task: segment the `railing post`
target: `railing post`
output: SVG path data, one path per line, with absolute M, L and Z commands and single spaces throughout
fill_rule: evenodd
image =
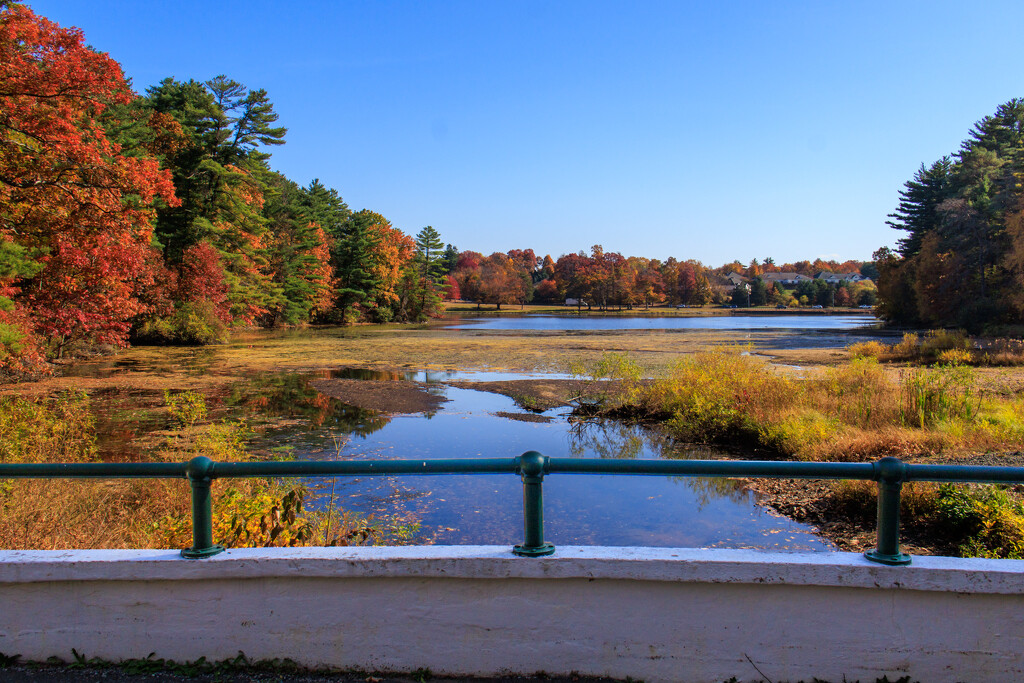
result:
M 877 548 L 865 553 L 865 557 L 871 561 L 888 565 L 909 565 L 912 557 L 900 551 L 900 502 L 901 490 L 905 475 L 905 466 L 899 459 L 892 457 L 885 457 L 875 463 L 877 469 L 878 491 L 877 514 Z
M 193 546 L 180 552 L 182 556 L 189 559 L 197 559 L 209 557 L 224 551 L 225 547 L 213 544 L 211 486 L 213 461 L 203 456 L 198 456 L 189 461 L 186 471 L 191 487 Z
M 531 557 L 547 556 L 555 552 L 554 544 L 544 542 L 542 485 L 544 473 L 547 467 L 548 458 L 537 452 L 530 450 L 517 458 L 517 468 L 523 482 L 524 530 L 525 538 L 524 543 L 513 547 L 513 553 L 520 556 Z

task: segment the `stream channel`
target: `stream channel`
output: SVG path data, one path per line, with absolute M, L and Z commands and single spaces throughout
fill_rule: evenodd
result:
M 660 459 L 728 457 L 724 453 L 676 444 L 654 430 L 615 422 L 575 422 L 566 406 L 538 415 L 525 411 L 504 395 L 451 386 L 448 382 L 505 381 L 559 376 L 480 372 L 387 372 L 341 368 L 309 372 L 249 371 L 213 404 L 216 418 L 243 419 L 258 429 L 251 445 L 262 452 L 285 454 L 295 459 L 408 459 L 514 457 L 532 449 L 552 457 Z M 831 550 L 835 547 L 808 528 L 758 505 L 754 495 L 730 479 L 562 474 L 548 476 L 544 483 L 545 538 L 555 544 Z M 418 524 L 415 535 L 391 539 L 419 543 L 511 545 L 522 541 L 522 488 L 518 477 L 511 475 L 388 476 L 310 480 L 314 495 L 307 505 L 336 507 L 382 520 L 402 520 L 395 528 L 408 529 Z M 446 334 L 459 336 L 486 328 L 499 335 L 522 329 L 534 334 L 593 334 L 595 330 L 667 330 L 712 329 L 736 336 L 769 328 L 781 330 L 776 347 L 841 347 L 876 334 L 871 316 L 730 316 L 683 318 L 583 318 L 568 316 L 459 317 L 450 321 Z M 317 392 L 310 382 L 328 379 L 412 382 L 446 399 L 435 412 L 391 415 L 358 408 Z M 173 377 L 177 373 L 220 374 L 218 348 L 197 351 L 131 351 L 118 359 L 85 364 L 68 374 L 97 377 L 139 372 Z M 135 419 L 140 395 L 112 389 L 94 394 L 109 409 L 99 418 L 100 448 L 110 457 L 131 459 L 132 443 L 142 433 L 162 429 L 160 410 Z M 351 332 L 323 331 L 296 335 L 255 334 L 232 343 L 236 349 L 249 345 L 270 358 L 337 353 Z
M 449 386 L 448 381 L 502 381 L 540 377 L 536 375 L 484 372 L 384 372 L 348 369 L 307 375 L 267 376 L 253 387 L 260 410 L 276 417 L 257 438 L 256 447 L 287 449 L 295 459 L 391 459 L 513 457 L 531 449 L 553 457 L 614 458 L 718 458 L 725 454 L 708 449 L 680 447 L 653 430 L 612 421 L 594 422 L 570 421 L 570 408 L 555 408 L 539 415 L 523 410 L 505 395 Z M 753 495 L 728 479 L 651 476 L 563 475 L 546 476 L 544 484 L 545 539 L 556 544 L 630 546 L 751 548 L 827 551 L 835 546 L 815 535 L 812 529 L 757 505 Z M 515 475 L 355 476 L 311 480 L 316 506 L 337 505 L 343 509 L 380 518 L 391 515 L 421 524 L 412 542 L 448 544 L 514 544 L 522 541 L 522 487 Z M 414 381 L 448 399 L 432 414 L 384 415 L 343 404 L 317 393 L 307 384 L 314 378 Z M 239 394 L 236 405 L 252 417 L 254 404 Z

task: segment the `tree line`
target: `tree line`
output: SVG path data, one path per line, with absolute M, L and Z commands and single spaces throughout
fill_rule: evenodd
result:
M 270 167 L 271 149 L 285 143 L 286 134 L 266 90 L 249 88 L 223 74 L 202 82 L 167 78 L 136 95 L 115 59 L 86 46 L 80 30 L 63 28 L 18 3 L 0 1 L 0 369 L 29 369 L 87 346 L 135 342 L 189 344 L 222 341 L 231 327 L 422 320 L 440 314 L 443 298 L 463 298 L 496 305 L 575 300 L 597 307 L 707 303 L 721 296 L 713 283 L 729 271 L 755 276 L 778 269 L 771 259 L 710 269 L 697 262 L 626 257 L 595 246 L 590 252 L 540 258 L 530 249 L 484 255 L 445 244 L 431 225 L 411 237 L 374 210 L 351 211 L 338 191 L 315 179 L 303 187 Z M 865 264 L 804 261 L 782 267 L 806 274 L 818 269 L 852 273 Z
M 670 305 L 701 306 L 713 303 L 744 305 L 809 305 L 848 306 L 874 303 L 874 282 L 853 284 L 840 280 L 834 285 L 814 276 L 824 272 L 872 277 L 875 273 L 873 264 L 856 261 L 841 262 L 818 260 L 776 265 L 773 259 L 753 260 L 745 266 L 737 261 L 713 268 L 693 259 L 681 261 L 671 257 L 664 261 L 605 251 L 601 245 L 594 245 L 589 252 L 567 253 L 554 261 L 550 255 L 539 258 L 531 248 L 487 255 L 471 251 L 457 253 L 447 277 L 447 297 L 494 305 L 535 303 L 548 304 L 571 302 L 576 307 L 602 310 Z M 763 279 L 771 273 L 789 273 L 802 275 L 806 281 L 788 287 Z M 733 284 L 727 277 L 731 274 L 741 275 L 746 282 Z
M 901 191 L 899 204 L 887 224 L 905 233 L 894 249 L 883 248 L 874 254 L 879 271 L 879 314 L 890 322 L 903 325 L 935 327 L 960 327 L 975 331 L 1020 324 L 1024 318 L 1024 99 L 1012 99 L 976 123 L 957 151 L 927 166 L 923 165 Z
M 28 368 L 87 344 L 124 345 L 128 340 L 171 343 L 206 343 L 223 339 L 229 326 L 422 319 L 437 312 L 441 288 L 433 269 L 437 232 L 426 227 L 414 240 L 373 210 L 351 211 L 337 191 L 315 180 L 303 187 L 269 167 L 270 149 L 285 142 L 286 133 L 265 90 L 251 89 L 221 74 L 205 82 L 165 79 L 136 96 L 115 60 L 86 46 L 81 31 L 59 27 L 19 3 L 0 3 L 0 367 Z

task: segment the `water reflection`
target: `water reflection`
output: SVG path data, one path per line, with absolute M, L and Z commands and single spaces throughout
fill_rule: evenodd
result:
M 573 421 L 568 428 L 568 442 L 569 454 L 573 457 L 595 457 L 603 459 L 636 459 L 642 457 L 645 452 L 655 452 L 662 458 L 668 443 L 663 439 L 659 439 L 653 431 L 640 429 L 635 425 L 630 425 L 607 420 Z
M 385 415 L 346 404 L 317 392 L 309 383 L 324 374 L 269 373 L 257 374 L 233 385 L 214 407 L 216 418 L 245 419 L 258 428 L 251 447 L 270 453 L 288 450 L 295 459 L 385 459 L 513 457 L 532 449 L 550 456 L 617 459 L 712 458 L 722 455 L 706 449 L 682 448 L 657 431 L 615 422 L 570 422 L 568 408 L 545 411 L 546 423 L 502 418 L 497 413 L 529 415 L 506 396 L 435 383 L 428 390 L 444 393 L 448 401 L 435 415 Z M 757 505 L 753 496 L 730 480 L 683 477 L 558 474 L 546 478 L 544 486 L 547 539 L 557 544 L 750 547 L 777 549 L 831 549 L 805 525 L 772 515 Z M 522 541 L 522 489 L 518 477 L 511 475 L 469 475 L 461 476 L 344 477 L 309 480 L 323 495 L 312 504 L 328 506 L 332 498 L 344 509 L 361 514 L 421 520 L 423 529 L 415 541 L 462 544 L 513 544 Z M 108 407 L 100 431 L 106 433 L 105 451 L 125 447 L 143 432 L 165 428 L 161 394 L 113 393 L 97 396 Z M 424 373 L 386 373 L 387 381 L 420 380 Z M 345 371 L 348 380 L 361 376 L 383 381 L 385 374 Z
M 279 436 L 288 436 L 290 432 L 326 430 L 331 433 L 365 437 L 384 428 L 391 420 L 388 415 L 346 404 L 318 392 L 309 385 L 311 376 L 293 373 L 258 374 L 247 381 L 233 384 L 224 400 L 225 407 L 239 412 L 248 419 L 267 425 Z
M 502 317 L 455 318 L 450 328 L 473 330 L 537 330 L 560 331 L 633 330 L 760 330 L 777 329 L 800 330 L 852 330 L 877 326 L 880 322 L 871 315 L 727 315 L 664 317 L 651 316 L 639 317 L 556 315 L 525 315 Z
M 357 424 L 350 433 L 343 421 L 316 418 L 305 426 L 287 421 L 269 426 L 261 438 L 265 447 L 288 443 L 297 459 L 340 459 L 512 457 L 534 449 L 553 457 L 624 458 L 715 457 L 710 450 L 680 448 L 661 434 L 639 426 L 608 422 L 569 423 L 566 408 L 545 412 L 553 421 L 542 423 L 505 419 L 494 413 L 524 413 L 509 397 L 438 384 L 449 400 L 432 418 L 416 415 L 398 415 L 361 434 Z M 545 480 L 546 536 L 555 544 L 571 544 L 754 547 L 781 549 L 824 549 L 832 547 L 803 525 L 770 515 L 757 505 L 752 495 L 729 480 L 683 477 L 590 475 L 552 475 Z M 394 514 L 421 520 L 423 529 L 416 541 L 463 544 L 510 544 L 522 541 L 521 482 L 512 475 L 468 475 L 458 476 L 342 477 L 312 481 L 323 493 L 319 505 L 327 505 L 332 491 L 341 507 L 364 514 Z M 252 408 L 270 409 L 273 404 L 312 404 L 309 387 L 298 380 L 266 377 L 262 387 L 277 390 L 281 400 L 250 403 Z M 359 435 L 359 439 L 332 441 L 348 433 Z M 329 414 L 340 415 L 347 409 L 336 405 Z

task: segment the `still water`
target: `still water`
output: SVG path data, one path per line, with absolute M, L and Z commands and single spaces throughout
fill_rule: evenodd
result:
M 351 378 L 432 381 L 428 389 L 449 399 L 431 415 L 386 416 L 328 400 L 307 385 L 310 378 L 296 374 L 268 376 L 254 382 L 234 398 L 237 408 L 251 414 L 247 393 L 259 397 L 260 410 L 275 417 L 260 437 L 265 447 L 286 448 L 295 459 L 385 459 L 511 457 L 532 449 L 553 457 L 610 458 L 720 458 L 714 451 L 680 448 L 641 427 L 613 423 L 572 423 L 566 408 L 546 412 L 539 423 L 505 396 L 444 385 L 433 380 L 498 379 L 497 373 L 443 373 L 443 377 L 412 373 L 343 372 L 339 376 Z M 725 479 L 595 475 L 549 475 L 544 482 L 546 540 L 559 544 L 824 550 L 834 548 L 806 527 L 757 506 L 753 495 Z M 418 521 L 422 528 L 414 541 L 450 544 L 513 544 L 522 541 L 522 488 L 515 475 L 448 475 L 440 476 L 347 477 L 313 480 L 319 506 L 334 505 L 367 515 L 399 514 Z M 500 379 L 516 378 L 502 372 Z
M 491 330 L 531 330 L 576 331 L 649 329 L 686 330 L 756 330 L 779 329 L 814 330 L 850 330 L 867 329 L 878 325 L 878 320 L 870 315 L 740 315 L 677 317 L 618 317 L 614 316 L 530 315 L 502 317 L 462 318 L 452 325 L 454 329 Z

